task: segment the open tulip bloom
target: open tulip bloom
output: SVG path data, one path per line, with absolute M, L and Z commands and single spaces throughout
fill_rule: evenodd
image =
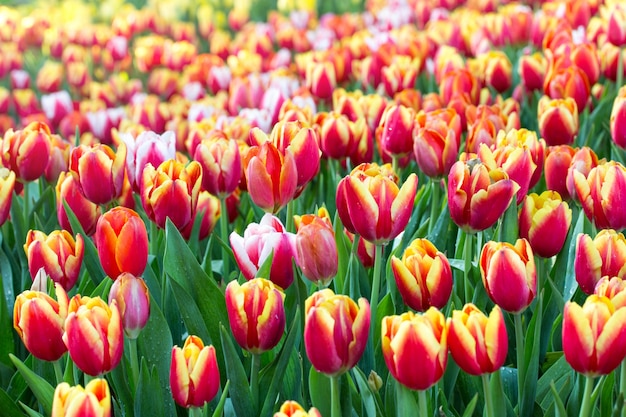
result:
M 0 8 L 0 416 L 275 417 L 533 416 L 626 417 L 626 85 L 626 6 L 623 2 L 563 0 L 525 2 L 440 0 L 308 1 L 18 1 Z

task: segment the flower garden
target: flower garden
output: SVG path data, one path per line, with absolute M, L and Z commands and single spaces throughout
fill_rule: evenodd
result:
M 626 416 L 626 148 L 626 90 L 623 86 L 626 37 L 626 3 L 618 1 L 392 0 L 349 1 L 109 0 L 97 3 L 72 1 L 20 2 L 0 8 L 0 416 L 236 416 L 240 417 L 513 416 Z

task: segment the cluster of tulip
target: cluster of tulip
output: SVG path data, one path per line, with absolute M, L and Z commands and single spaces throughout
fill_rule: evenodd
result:
M 10 415 L 95 416 L 126 415 L 357 416 L 428 415 L 521 415 L 626 415 L 626 237 L 626 212 L 621 204 L 626 182 L 626 86 L 622 86 L 626 39 L 626 3 L 619 1 L 539 0 L 526 4 L 503 0 L 369 0 L 358 13 L 316 15 L 314 9 L 291 10 L 286 0 L 254 22 L 252 2 L 192 2 L 159 0 L 139 9 L 127 5 L 109 14 L 112 3 L 51 5 L 0 8 L 0 296 L 0 402 Z

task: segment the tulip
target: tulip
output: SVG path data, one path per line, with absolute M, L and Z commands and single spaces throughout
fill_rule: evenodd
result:
M 335 68 L 332 63 L 333 62 L 325 61 L 323 62 L 309 62 L 306 68 L 305 83 L 310 92 L 316 97 L 325 100 L 331 98 L 333 91 L 337 84 Z
M 396 55 L 388 66 L 382 68 L 381 75 L 382 81 L 386 94 L 393 97 L 396 93 L 410 89 L 415 87 L 416 79 L 420 71 L 421 61 L 420 59 L 416 58 L 411 59 L 410 57 L 401 55 Z
M 144 167 L 149 163 L 154 166 L 158 166 L 163 162 L 170 159 L 175 159 L 176 155 L 176 136 L 171 130 L 159 135 L 151 131 L 144 131 L 135 138 L 130 134 L 121 134 L 120 139 L 126 146 L 127 151 L 126 160 L 126 170 L 128 179 L 134 190 L 138 191 L 140 184 Z
M 156 168 L 150 164 L 144 168 L 141 185 L 141 197 L 142 205 L 148 216 L 159 228 L 164 228 L 168 217 L 179 230 L 183 230 L 192 220 L 196 211 L 202 179 L 202 170 L 200 165 L 194 161 L 190 162 L 187 166 L 176 160 L 171 159 L 162 163 Z
M 461 131 L 461 124 L 459 115 L 453 109 L 449 108 L 448 109 L 431 111 L 427 113 L 423 112 L 418 113 L 416 119 L 416 123 L 413 135 L 413 150 L 416 161 L 420 169 L 428 176 L 432 178 L 439 178 L 447 175 L 456 160 L 460 143 Z
M 66 172 L 62 172 L 57 180 L 56 189 L 56 198 L 57 218 L 61 227 L 65 230 L 73 233 L 64 205 L 65 202 L 76 217 L 81 226 L 87 235 L 91 235 L 95 232 L 96 224 L 101 213 L 100 207 L 96 204 L 85 198 L 79 188 L 77 180 L 70 174 Z
M 22 181 L 33 181 L 43 175 L 50 156 L 51 146 L 50 129 L 45 123 L 37 122 L 32 122 L 22 130 L 14 131 L 11 129 L 5 133 L 2 143 L 2 151 L 1 162 L 3 166 L 13 171 L 18 179 Z
M 501 51 L 490 51 L 480 56 L 479 59 L 483 60 L 485 64 L 484 73 L 486 86 L 493 87 L 498 93 L 503 93 L 511 87 L 512 81 L 512 65 L 506 54 Z
M 114 301 L 110 306 L 99 297 L 92 298 L 76 295 L 69 301 L 68 315 L 65 321 L 65 332 L 63 336 L 63 340 L 68 349 L 71 358 L 77 367 L 85 373 L 92 376 L 100 375 L 110 371 L 118 365 L 122 357 L 124 343 L 122 322 L 117 305 Z
M 79 385 L 75 386 L 71 386 L 66 382 L 61 383 L 55 388 L 53 399 L 51 417 L 111 417 L 111 393 L 106 379 L 97 378 L 90 381 L 84 388 Z
M 320 132 L 319 137 L 321 150 L 326 157 L 333 159 L 341 160 L 351 156 L 355 149 L 366 128 L 365 122 L 365 118 L 359 118 L 355 121 L 351 121 L 347 116 L 334 112 L 319 114 L 317 120 Z
M 320 412 L 314 407 L 310 408 L 308 412 L 299 404 L 295 401 L 287 400 L 281 406 L 278 412 L 276 412 L 272 417 L 321 417 Z
M 359 234 L 364 239 L 378 245 L 386 243 L 395 238 L 407 225 L 412 212 L 414 199 L 416 194 L 418 178 L 414 173 L 410 174 L 401 188 L 395 182 L 395 176 L 388 165 L 380 166 L 374 163 L 365 163 L 354 168 L 350 174 L 342 179 L 337 188 L 337 209 L 341 220 L 345 227 L 352 233 Z
M 592 294 L 599 280 L 604 276 L 626 278 L 626 239 L 623 234 L 611 229 L 606 229 L 599 232 L 593 240 L 590 235 L 582 234 L 577 235 L 574 267 L 576 279 L 582 291 L 588 294 Z
M 544 78 L 547 70 L 547 63 L 545 57 L 540 52 L 536 52 L 531 55 L 524 55 L 519 58 L 519 69 L 518 69 L 521 81 L 526 90 L 531 91 L 543 89 Z
M 284 293 L 270 281 L 263 278 L 255 278 L 241 285 L 235 281 L 231 281 L 226 288 L 225 297 L 230 326 L 236 341 L 242 348 L 254 354 L 260 354 L 275 347 L 282 337 L 285 328 Z
M 426 390 L 436 383 L 443 375 L 447 364 L 448 352 L 447 334 L 445 318 L 441 312 L 432 306 L 423 314 L 408 312 L 395 316 L 387 316 L 383 318 L 381 333 L 382 353 L 388 368 L 393 377 L 403 385 L 413 390 Z
M 107 204 L 121 195 L 124 180 L 126 153 L 126 148 L 122 143 L 116 152 L 106 145 L 99 145 L 89 147 L 85 145 L 81 145 L 71 151 L 69 168 L 81 192 L 87 199 L 95 204 Z
M 288 148 L 283 155 L 272 142 L 267 142 L 262 145 L 251 147 L 244 160 L 245 176 L 250 197 L 255 204 L 268 213 L 277 213 L 293 199 L 296 192 L 298 177 L 298 172 L 292 152 Z
M 360 359 L 366 347 L 370 328 L 370 306 L 366 298 L 360 298 L 357 303 L 345 295 L 336 295 L 331 289 L 323 289 L 312 294 L 305 302 L 305 318 L 304 341 L 307 355 L 312 365 L 317 371 L 333 377 L 341 375 L 355 366 Z
M 63 139 L 58 135 L 51 135 L 51 151 L 49 160 L 44 173 L 44 177 L 48 183 L 55 184 L 62 172 L 66 172 L 68 169 L 69 158 L 71 145 L 69 141 Z
M 567 187 L 567 174 L 573 158 L 576 152 L 575 149 L 568 145 L 561 145 L 548 148 L 547 154 L 544 165 L 544 170 L 546 185 L 546 189 L 558 192 L 561 197 L 565 200 L 570 199 L 571 197 Z
M 538 139 L 536 132 L 523 128 L 512 128 L 505 132 L 501 131 L 496 138 L 496 144 L 497 148 L 504 148 L 507 144 L 517 148 L 522 148 L 529 151 L 532 160 L 531 169 L 534 163 L 534 168 L 530 177 L 529 188 L 534 187 L 540 180 L 546 156 L 546 142 L 542 139 Z M 514 170 L 508 169 L 506 171 L 513 180 L 515 180 L 512 174 Z M 496 154 L 503 151 L 495 151 Z M 519 167 L 515 168 L 519 171 Z
M 498 106 L 491 106 L 482 105 L 478 106 L 467 106 L 463 113 L 466 117 L 466 121 L 468 132 L 465 146 L 466 152 L 477 153 L 481 144 L 485 144 L 490 148 L 496 144 L 496 139 L 500 131 L 505 130 L 506 126 L 505 120 L 501 111 Z M 457 108 L 457 113 L 460 111 Z
M 170 385 L 173 397 L 177 404 L 183 407 L 201 407 L 215 397 L 220 387 L 220 377 L 215 350 L 212 345 L 206 346 L 198 336 L 188 336 L 182 349 L 177 346 L 172 347 L 170 374 Z
M 391 262 L 393 274 L 402 299 L 410 308 L 420 311 L 425 311 L 432 306 L 441 309 L 446 305 L 452 291 L 452 271 L 447 257 L 442 253 L 429 241 L 425 239 L 415 239 L 404 251 L 401 259 L 393 256 Z
M 396 158 L 404 156 L 410 153 L 413 149 L 413 132 L 415 115 L 415 111 L 411 108 L 400 105 L 395 105 L 391 104 L 385 111 L 381 119 L 380 124 L 382 128 L 381 144 L 384 151 Z
M 573 200 L 578 201 L 578 197 L 576 189 L 575 174 L 576 172 L 580 172 L 585 178 L 587 178 L 591 170 L 597 166 L 600 162 L 598 157 L 594 151 L 587 146 L 583 146 L 575 151 L 568 169 L 566 180 L 566 185 L 569 195 Z
M 40 269 L 43 268 L 45 272 L 54 282 L 59 283 L 67 291 L 71 290 L 77 281 L 79 277 L 84 254 L 84 247 L 82 235 L 77 234 L 75 241 L 70 233 L 65 230 L 60 231 L 56 230 L 48 235 L 40 231 L 34 230 L 30 230 L 27 235 L 26 242 L 23 247 L 28 259 L 29 271 L 33 280 Z
M 549 258 L 559 253 L 563 247 L 571 222 L 572 213 L 567 203 L 561 200 L 560 195 L 554 191 L 546 191 L 539 195 L 532 193 L 526 197 L 519 215 L 519 235 L 529 241 L 534 253 L 545 258 Z
M 186 227 L 181 230 L 181 234 L 185 239 L 189 240 L 191 236 L 196 221 L 200 216 L 200 226 L 198 232 L 198 239 L 201 240 L 205 239 L 214 229 L 221 215 L 221 203 L 219 199 L 207 191 L 202 190 L 198 195 L 198 202 L 193 217 Z
M 3 167 L 0 167 L 0 226 L 5 223 L 9 216 L 12 202 L 13 192 L 15 188 L 15 184 L 16 176 L 14 172 Z
M 142 219 L 135 211 L 125 207 L 115 207 L 102 215 L 98 221 L 94 238 L 101 264 L 106 274 L 114 280 L 123 272 L 127 272 L 139 277 L 144 271 L 147 263 L 148 251 L 148 240 L 147 231 Z
M 122 272 L 117 278 L 110 289 L 108 301 L 111 305 L 114 299 L 117 304 L 122 321 L 122 326 L 124 330 L 124 334 L 131 339 L 136 339 L 141 331 L 146 325 L 150 315 L 150 297 L 148 289 L 143 279 L 135 276 L 127 272 Z
M 572 144 L 578 132 L 579 127 L 578 114 L 578 109 L 576 103 L 571 97 L 551 99 L 547 96 L 543 96 L 539 101 L 537 111 L 540 134 L 550 146 L 566 144 Z
M 479 82 L 470 71 L 464 68 L 459 68 L 445 73 L 441 79 L 438 87 L 444 103 L 450 103 L 453 97 L 464 93 L 468 94 L 469 102 L 476 105 L 478 102 L 480 91 L 480 84 Z
M 460 227 L 467 232 L 484 230 L 492 226 L 504 212 L 510 204 L 511 200 L 520 187 L 500 168 L 490 169 L 484 164 L 475 159 L 468 162 L 458 161 L 451 168 L 448 177 L 448 199 L 451 219 Z
M 613 306 L 617 309 L 626 306 L 626 281 L 618 277 L 603 276 L 598 282 L 593 293 L 599 296 L 604 296 L 610 299 Z
M 626 358 L 626 309 L 622 308 L 616 309 L 607 297 L 594 295 L 589 295 L 582 307 L 574 302 L 568 301 L 564 307 L 562 335 L 565 359 L 575 371 L 591 377 L 609 374 Z
M 537 276 L 532 248 L 526 239 L 518 239 L 514 245 L 507 242 L 500 242 L 490 241 L 485 244 L 481 252 L 479 263 L 483 284 L 491 300 L 506 311 L 513 313 L 520 313 L 528 307 L 537 294 Z
M 617 3 L 611 3 L 611 7 L 608 11 L 608 26 L 606 29 L 608 41 L 612 44 L 619 47 L 626 45 L 626 8 L 623 4 Z
M 508 351 L 508 337 L 503 315 L 499 306 L 494 306 L 488 317 L 474 305 L 470 303 L 465 305 L 462 310 L 453 310 L 452 317 L 447 319 L 448 342 L 452 356 L 456 362 L 463 371 L 472 375 L 481 375 L 494 372 L 504 365 Z
M 217 139 L 202 140 L 195 149 L 194 158 L 202 167 L 202 185 L 205 190 L 221 199 L 225 198 L 233 192 L 238 186 L 242 176 L 241 157 L 237 141 L 226 137 L 216 138 Z
M 624 86 L 619 89 L 618 95 L 615 97 L 610 118 L 610 128 L 611 136 L 615 144 L 622 148 L 626 148 L 626 86 Z
M 28 351 L 36 358 L 47 361 L 55 361 L 61 358 L 68 349 L 63 341 L 64 325 L 68 310 L 68 297 L 62 286 L 58 282 L 55 286 L 57 301 L 43 292 L 31 290 L 24 291 L 18 295 L 15 301 L 13 315 L 13 326 Z
M 235 259 L 244 277 L 248 280 L 253 279 L 260 268 L 273 252 L 272 264 L 269 279 L 284 290 L 289 287 L 293 281 L 292 259 L 295 255 L 295 235 L 286 231 L 279 219 L 268 213 L 263 216 L 260 223 L 250 223 L 244 232 L 243 237 L 233 231 L 230 236 L 230 241 Z
M 590 97 L 590 85 L 587 76 L 583 70 L 575 66 L 569 66 L 569 67 L 556 70 L 553 74 L 548 74 L 544 86 L 544 93 L 553 99 L 565 99 L 570 96 L 576 103 L 578 111 L 582 111 L 586 107 Z
M 618 162 L 609 161 L 592 168 L 587 176 L 578 171 L 573 171 L 574 184 L 577 196 L 588 219 L 594 222 L 596 227 L 604 229 L 608 228 L 617 229 L 626 228 L 626 213 L 622 197 L 626 188 L 626 168 Z

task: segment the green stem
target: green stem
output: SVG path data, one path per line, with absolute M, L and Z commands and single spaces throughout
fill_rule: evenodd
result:
M 464 303 L 469 303 L 472 301 L 472 297 L 470 293 L 471 286 L 470 283 L 470 273 L 472 265 L 472 253 L 473 235 L 466 232 L 465 236 L 464 249 Z
M 579 416 L 582 417 L 587 417 L 591 416 L 592 412 L 593 405 L 592 398 L 592 394 L 594 382 L 593 377 L 589 376 L 585 376 L 585 386 L 583 396 L 583 400 Z
M 617 71 L 616 78 L 616 87 L 617 89 L 621 88 L 623 81 L 623 70 L 624 66 L 622 50 L 620 47 L 618 57 Z
M 258 408 L 259 397 L 259 382 L 258 378 L 260 369 L 260 354 L 252 354 L 251 362 L 250 381 L 250 386 L 252 397 L 253 403 L 255 406 L 255 408 Z
M 26 227 L 26 229 L 30 229 L 29 222 L 30 206 L 29 185 L 28 181 L 23 184 L 23 205 L 24 219 L 24 223 Z
M 622 417 L 626 417 L 626 359 L 622 361 L 620 368 L 620 392 L 622 395 L 623 406 L 622 409 Z
M 139 379 L 139 367 L 137 347 L 137 340 L 133 338 L 129 340 L 129 351 L 131 370 L 132 380 L 134 385 L 135 391 L 138 385 Z
M 428 406 L 427 391 L 425 390 L 418 390 L 418 396 L 419 416 L 422 417 L 428 417 L 429 415 L 428 410 Z
M 223 241 L 226 245 L 229 241 L 228 230 L 228 213 L 226 201 L 226 198 L 222 198 L 220 201 L 221 206 L 220 217 L 220 235 Z M 229 280 L 229 256 L 227 248 L 222 247 L 222 275 L 224 283 L 227 283 Z
M 489 382 L 490 374 L 485 373 L 481 375 L 482 382 L 485 400 L 486 417 L 495 417 L 495 412 L 493 402 L 492 394 L 489 387 Z
M 63 382 L 64 378 L 63 377 L 63 372 L 61 368 L 60 358 L 59 360 L 54 361 L 52 362 L 55 374 L 57 385 L 62 382 Z
M 397 405 L 397 409 L 396 416 L 401 417 L 409 416 L 414 414 L 415 410 L 415 402 L 413 396 L 413 391 L 408 388 L 400 383 L 396 383 Z
M 400 179 L 400 176 L 398 170 L 398 157 L 394 155 L 393 157 L 392 155 L 392 169 L 395 175 L 396 174 Z
M 432 189 L 431 209 L 430 214 L 429 225 L 428 230 L 430 235 L 433 230 L 438 217 L 440 209 L 440 202 L 441 190 L 440 185 L 436 179 L 431 179 Z
M 202 417 L 203 415 L 203 408 L 199 407 L 190 407 L 189 410 L 189 417 Z
M 518 410 L 521 408 L 522 396 L 523 389 L 522 389 L 525 378 L 524 351 L 524 331 L 523 331 L 521 314 L 514 314 L 515 333 L 516 339 L 517 366 L 518 372 Z
M 330 376 L 331 388 L 331 417 L 341 417 L 342 415 L 341 411 L 340 396 L 340 376 Z
M 295 201 L 293 199 L 289 201 L 287 205 L 286 222 L 285 224 L 287 232 L 293 233 L 295 230 L 294 222 L 293 217 Z
M 375 256 L 374 265 L 373 278 L 370 302 L 371 321 L 370 326 L 370 335 L 373 335 L 375 330 L 377 318 L 377 309 L 380 285 L 382 268 L 383 245 L 375 245 Z

